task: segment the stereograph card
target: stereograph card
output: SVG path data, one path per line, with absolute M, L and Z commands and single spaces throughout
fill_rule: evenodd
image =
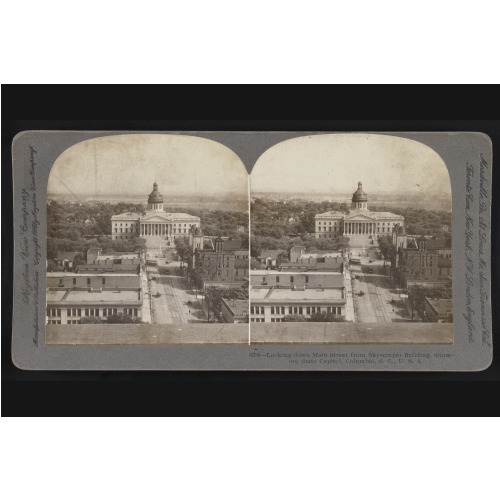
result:
M 483 133 L 234 132 L 26 131 L 17 135 L 13 143 L 14 231 L 14 295 L 12 357 L 17 367 L 30 370 L 282 370 L 479 371 L 487 368 L 492 361 L 490 228 L 491 211 L 492 147 L 490 138 Z

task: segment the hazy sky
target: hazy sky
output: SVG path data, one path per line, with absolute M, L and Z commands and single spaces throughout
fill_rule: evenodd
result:
M 279 144 L 266 151 L 258 160 L 251 173 L 251 192 L 275 192 L 305 194 L 355 192 L 358 181 L 363 181 L 363 188 L 367 193 L 408 191 L 428 197 L 433 196 L 448 197 L 451 201 L 451 188 L 448 172 L 443 161 L 437 153 L 421 143 L 407 139 L 381 135 L 359 134 L 329 134 L 291 139 Z
M 159 191 L 166 197 L 171 194 L 226 197 L 232 194 L 246 198 L 248 190 L 248 182 L 247 171 L 238 156 L 229 149 L 219 143 L 203 138 L 178 135 L 144 134 L 128 135 L 110 136 L 93 139 L 79 143 L 65 151 L 56 161 L 51 171 L 48 184 L 48 195 L 71 194 L 86 196 L 113 195 L 149 195 L 156 179 L 159 186 Z

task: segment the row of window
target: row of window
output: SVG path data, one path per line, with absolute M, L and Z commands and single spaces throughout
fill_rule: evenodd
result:
M 102 316 L 106 317 L 114 314 L 118 314 L 118 308 L 103 308 L 102 311 L 99 308 L 69 308 L 65 311 L 67 312 L 67 317 L 82 317 L 82 311 L 84 312 L 84 316 L 100 316 L 101 311 L 102 312 Z M 61 317 L 61 308 L 47 308 L 47 316 L 52 317 Z M 124 308 L 123 310 L 124 314 L 137 317 L 138 315 L 138 308 Z
M 184 224 L 178 223 L 179 227 L 183 227 L 182 226 L 186 227 L 187 225 L 188 224 Z M 135 223 L 131 223 L 130 225 L 131 227 L 135 227 Z M 118 228 L 118 223 L 114 223 L 114 226 Z M 177 225 L 177 223 L 174 223 L 173 226 L 176 227 Z M 128 223 L 125 223 L 125 226 L 128 227 Z M 151 226 L 152 226 L 158 223 L 152 223 Z M 121 227 L 124 225 L 121 223 L 119 225 Z M 139 224 L 138 222 L 137 224 Z M 146 222 L 145 224 L 147 224 Z
M 72 279 L 72 283 L 75 287 L 77 284 L 77 279 L 75 278 Z M 59 286 L 64 286 L 63 280 L 61 277 L 59 280 Z M 87 286 L 90 286 L 91 284 L 91 278 L 87 278 Z M 105 285 L 106 281 L 105 277 L 101 278 L 102 285 Z M 94 282 L 95 284 L 95 280 L 99 278 L 94 278 Z
M 267 277 L 263 277 L 262 280 L 262 285 L 267 285 Z M 275 283 L 278 284 L 280 283 L 280 278 L 279 276 L 275 276 Z M 294 284 L 294 276 L 290 276 L 290 280 L 289 282 L 290 284 Z M 309 276 L 305 275 L 307 276 L 304 276 L 305 280 L 305 283 L 308 284 L 309 282 Z
M 270 306 L 270 314 L 280 314 L 284 315 L 291 314 L 304 314 L 308 315 L 321 312 L 326 312 L 341 315 L 341 307 L 323 306 L 306 306 L 308 307 L 300 306 Z M 250 306 L 250 314 L 264 314 L 264 306 Z
M 377 222 L 377 226 L 381 226 L 379 225 L 385 226 L 386 223 L 384 221 L 383 223 Z M 388 226 L 396 224 L 396 222 L 388 222 L 387 224 Z M 374 224 L 374 222 L 367 222 L 365 223 L 367 224 Z M 334 222 L 333 225 L 336 226 L 338 222 Z M 318 228 L 321 224 L 321 222 L 318 222 Z M 327 225 L 327 222 L 323 222 L 323 225 Z M 332 225 L 332 222 L 329 222 L 328 225 Z M 351 222 L 346 222 L 343 224 L 348 224 Z M 358 222 L 353 222 L 354 224 L 358 224 Z M 339 225 L 341 225 L 341 222 L 339 222 Z M 366 222 L 363 222 L 360 223 L 364 223 Z

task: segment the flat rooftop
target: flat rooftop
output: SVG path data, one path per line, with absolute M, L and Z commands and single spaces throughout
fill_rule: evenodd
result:
M 339 252 L 314 252 L 312 253 L 302 253 L 299 258 L 300 259 L 315 258 L 334 258 L 338 257 L 341 258 L 343 253 Z
M 251 270 L 251 275 L 261 276 L 276 275 L 280 276 L 283 275 L 291 275 L 295 276 L 300 275 L 311 275 L 315 276 L 322 275 L 332 275 L 341 277 L 342 273 L 331 271 L 289 271 L 267 270 Z
M 88 304 L 96 305 L 115 304 L 142 304 L 142 300 L 138 300 L 139 289 L 135 290 L 122 290 L 118 291 L 112 290 L 105 290 L 101 292 L 90 292 L 86 290 L 71 290 L 47 290 L 47 304 L 59 303 L 61 305 L 75 305 L 79 304 L 83 305 Z
M 345 303 L 345 298 L 342 298 L 342 289 L 316 289 L 294 290 L 287 288 L 252 288 L 250 292 L 251 302 L 278 302 L 287 303 L 291 302 L 312 303 Z
M 46 275 L 47 278 L 53 278 L 74 277 L 78 276 L 83 277 L 97 277 L 101 275 L 97 273 L 86 273 L 64 272 L 47 272 Z M 104 272 L 101 274 L 105 277 L 116 276 L 121 277 L 119 276 L 128 277 L 133 276 L 137 276 L 137 273 L 132 274 L 130 273 L 119 273 L 113 272 L 114 273 Z M 88 266 L 86 263 L 84 266 Z
M 248 314 L 249 303 L 248 300 L 241 300 L 223 299 L 226 304 L 231 310 L 236 317 L 241 316 Z
M 126 260 L 131 259 L 139 259 L 140 257 L 136 254 L 124 254 L 122 255 L 101 255 L 96 257 L 96 261 L 104 261 L 120 259 Z

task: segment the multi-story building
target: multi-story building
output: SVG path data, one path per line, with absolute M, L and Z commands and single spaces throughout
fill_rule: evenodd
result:
M 199 246 L 193 247 L 194 253 L 194 268 L 202 268 L 205 283 L 214 282 L 239 283 L 248 280 L 249 270 L 249 251 L 240 238 L 230 239 L 225 239 L 218 237 L 214 242 L 214 248 L 210 249 L 204 249 Z M 193 245 L 196 245 L 197 238 L 193 238 Z M 199 231 L 196 232 L 200 238 Z
M 103 254 L 100 248 L 90 248 L 87 253 L 87 262 L 84 264 L 79 264 L 76 270 L 79 273 L 91 273 L 98 274 L 118 272 L 119 273 L 139 273 L 141 269 L 141 252 Z
M 374 242 L 379 235 L 391 235 L 393 229 L 396 224 L 404 225 L 404 217 L 390 212 L 375 212 L 368 210 L 368 199 L 367 195 L 362 188 L 361 180 L 358 184 L 358 188 L 353 194 L 351 208 L 347 213 L 336 211 L 332 211 L 315 215 L 315 238 L 336 238 L 341 236 L 345 236 L 349 237 L 351 246 L 364 245 L 370 244 L 373 239 Z
M 452 255 L 451 242 L 445 240 L 445 238 L 433 238 L 422 236 L 415 239 L 415 245 L 410 245 L 406 248 L 399 248 L 395 260 L 395 266 L 404 287 L 415 285 L 423 285 L 440 287 L 451 283 L 452 277 Z
M 47 273 L 47 289 L 46 293 L 47 307 L 47 324 L 78 324 L 82 322 L 82 318 L 92 316 L 98 317 L 105 322 L 108 316 L 121 314 L 130 316 L 138 320 L 142 319 L 143 295 L 141 285 L 141 278 L 139 274 L 126 274 L 112 273 L 100 274 L 58 273 Z
M 297 270 L 298 271 L 319 271 L 324 272 L 328 271 L 335 272 L 343 272 L 344 262 L 344 258 L 341 252 L 322 251 L 318 252 L 306 252 L 304 247 L 293 247 L 290 252 L 290 262 L 280 264 L 280 270 L 287 271 Z
M 287 315 L 302 315 L 308 318 L 313 314 L 321 312 L 333 314 L 341 320 L 345 315 L 346 300 L 343 287 L 329 288 L 308 288 L 304 287 L 286 288 L 281 288 L 265 286 L 252 286 L 250 293 L 250 322 L 282 322 Z
M 159 245 L 163 242 L 171 243 L 177 238 L 183 236 L 188 237 L 191 227 L 200 227 L 200 218 L 184 213 L 172 213 L 164 211 L 164 204 L 163 197 L 158 190 L 158 184 L 155 182 L 153 186 L 153 190 L 148 198 L 148 207 L 145 215 L 129 212 L 112 216 L 111 221 L 111 234 L 113 240 L 130 240 L 136 237 L 145 238 L 149 245 Z
M 342 288 L 344 285 L 344 276 L 339 272 L 294 271 L 290 272 L 286 271 L 264 270 L 255 270 L 251 272 L 250 281 L 251 286 L 268 286 L 286 288 L 294 288 L 298 289 L 303 288 Z

